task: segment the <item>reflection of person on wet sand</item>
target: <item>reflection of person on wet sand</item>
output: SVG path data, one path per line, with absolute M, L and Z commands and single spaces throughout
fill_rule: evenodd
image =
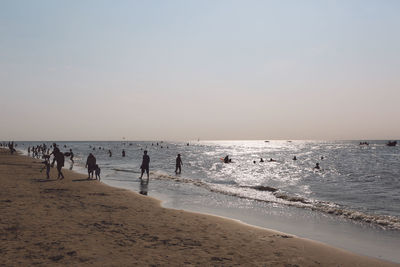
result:
M 148 180 L 149 178 L 149 166 L 150 158 L 147 154 L 147 150 L 145 150 L 144 153 L 141 166 L 140 165 L 141 170 L 141 174 L 140 179 L 142 179 L 142 177 L 145 171 L 146 171 Z
M 178 154 L 176 160 L 176 167 L 175 172 L 176 174 L 180 174 L 181 172 L 181 167 L 183 164 L 181 159 L 181 155 L 179 154 Z
M 139 193 L 143 195 L 148 195 L 148 187 L 149 181 L 148 179 L 146 180 L 141 180 L 140 185 L 140 191 Z

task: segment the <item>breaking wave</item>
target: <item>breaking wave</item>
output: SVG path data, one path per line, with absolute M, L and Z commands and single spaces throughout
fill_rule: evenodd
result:
M 213 192 L 245 199 L 270 203 L 281 204 L 294 207 L 308 209 L 321 212 L 328 214 L 337 216 L 351 220 L 355 222 L 361 222 L 371 224 L 385 229 L 400 230 L 400 219 L 392 216 L 384 215 L 373 215 L 350 209 L 331 202 L 317 201 L 298 196 L 289 195 L 277 188 L 261 185 L 253 186 L 227 185 L 215 184 L 193 179 L 177 176 L 170 175 L 157 171 L 151 173 L 155 179 L 161 180 L 165 180 L 194 185 Z

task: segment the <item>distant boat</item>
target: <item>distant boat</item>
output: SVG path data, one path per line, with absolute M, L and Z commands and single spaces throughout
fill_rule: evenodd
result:
M 385 145 L 390 146 L 396 146 L 397 145 L 397 141 L 390 141 Z
M 263 141 L 267 143 L 268 142 L 270 141 L 265 140 L 267 141 Z

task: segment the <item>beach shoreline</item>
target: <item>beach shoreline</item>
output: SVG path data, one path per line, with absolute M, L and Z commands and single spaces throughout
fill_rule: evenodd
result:
M 7 266 L 22 265 L 119 265 L 205 265 L 286 266 L 290 265 L 309 266 L 399 266 L 394 263 L 358 255 L 313 241 L 271 230 L 244 224 L 237 221 L 216 216 L 164 208 L 159 200 L 127 190 L 113 187 L 94 181 L 88 181 L 85 175 L 64 169 L 65 180 L 55 180 L 55 169 L 51 169 L 51 180 L 44 179 L 45 174 L 39 172 L 41 166 L 40 161 L 22 155 L 10 155 L 6 149 L 0 149 L 0 180 L 3 186 L 0 201 L 2 217 L 0 221 L 2 239 L 0 253 L 3 263 Z

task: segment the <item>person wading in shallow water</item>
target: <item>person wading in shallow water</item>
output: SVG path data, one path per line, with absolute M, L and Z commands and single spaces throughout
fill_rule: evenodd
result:
M 140 169 L 141 167 L 141 174 L 140 179 L 142 179 L 142 177 L 145 171 L 146 171 L 147 175 L 147 179 L 149 179 L 149 168 L 150 158 L 147 154 L 147 150 L 145 150 L 144 153 L 141 166 Z
M 181 155 L 179 154 L 178 154 L 176 160 L 176 167 L 175 172 L 176 174 L 180 174 L 181 172 L 181 167 L 183 164 L 181 159 Z
M 74 160 L 73 159 L 74 155 L 72 149 L 70 149 L 70 160 L 72 163 L 73 164 L 74 164 Z

